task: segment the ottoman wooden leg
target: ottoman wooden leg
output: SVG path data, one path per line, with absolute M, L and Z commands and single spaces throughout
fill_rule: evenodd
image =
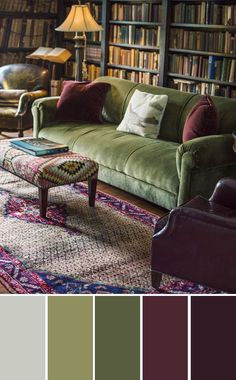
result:
M 97 172 L 96 174 L 88 178 L 88 190 L 89 202 L 89 206 L 94 207 L 95 203 L 96 192 L 97 184 Z
M 48 189 L 39 188 L 39 200 L 40 212 L 40 216 L 44 218 L 46 217 L 47 204 L 48 200 Z
M 162 275 L 162 273 L 154 271 L 151 272 L 152 282 L 152 286 L 156 289 L 158 289 L 161 283 Z

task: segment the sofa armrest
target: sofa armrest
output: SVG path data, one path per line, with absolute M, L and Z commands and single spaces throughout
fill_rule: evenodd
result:
M 35 100 L 32 106 L 33 122 L 33 137 L 37 137 L 39 132 L 44 126 L 46 124 L 53 121 L 55 117 L 56 111 L 56 106 L 59 98 L 58 96 L 56 97 L 48 97 Z
M 45 90 L 38 90 L 36 91 L 28 92 L 24 93 L 21 95 L 19 100 L 18 107 L 16 114 L 16 116 L 22 116 L 26 113 L 28 109 L 30 104 L 36 99 L 41 98 L 47 96 L 48 92 Z
M 176 156 L 176 160 L 177 170 L 180 178 L 182 168 L 183 158 L 187 159 L 189 166 L 193 168 L 205 168 L 212 167 L 220 165 L 232 163 L 236 163 L 236 155 L 233 150 L 233 138 L 231 134 L 223 134 L 219 135 L 214 135 L 201 137 L 191 140 L 180 145 L 177 150 Z

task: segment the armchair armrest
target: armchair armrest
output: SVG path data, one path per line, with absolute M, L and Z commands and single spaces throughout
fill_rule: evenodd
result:
M 34 137 L 37 137 L 39 132 L 43 127 L 46 124 L 53 121 L 55 117 L 56 111 L 56 106 L 59 99 L 59 96 L 55 97 L 48 97 L 40 99 L 35 100 L 32 106 L 33 122 L 33 133 Z
M 233 233 L 235 233 L 236 227 L 236 218 L 227 218 L 223 216 L 218 215 L 205 212 L 201 210 L 185 207 L 179 207 L 172 210 L 169 215 L 168 220 L 164 228 L 163 228 L 155 234 L 153 238 L 156 236 L 162 237 L 160 236 L 171 238 L 174 233 L 175 239 L 178 235 L 178 230 L 181 237 L 183 236 L 183 231 L 185 231 L 185 236 L 188 236 L 187 230 L 189 232 L 189 238 L 191 241 L 196 238 L 202 240 L 205 233 L 208 240 L 219 238 L 219 233 L 220 235 L 223 229 L 224 234 L 226 229 L 232 230 Z
M 233 150 L 233 138 L 231 134 L 223 134 L 219 135 L 214 135 L 201 137 L 191 140 L 180 145 L 177 150 L 176 157 L 176 162 L 179 178 L 181 173 L 183 158 L 188 159 L 189 165 L 193 168 L 203 168 L 212 167 L 224 164 L 236 163 L 236 155 Z
M 228 178 L 224 178 L 219 181 L 218 182 L 210 199 L 209 200 L 213 202 L 221 205 L 225 207 L 228 207 L 232 209 L 236 210 L 236 180 L 234 179 Z
M 19 100 L 18 107 L 16 114 L 16 116 L 23 116 L 27 111 L 29 107 L 29 106 L 35 99 L 40 98 L 47 96 L 48 92 L 47 91 L 42 89 L 43 90 L 39 90 L 30 92 L 26 92 L 21 95 Z

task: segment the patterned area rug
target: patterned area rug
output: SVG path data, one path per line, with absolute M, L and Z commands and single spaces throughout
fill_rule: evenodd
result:
M 48 219 L 44 219 L 39 216 L 37 188 L 1 170 L 0 190 L 0 282 L 12 293 L 63 293 L 73 293 L 77 294 L 86 293 L 156 293 L 151 285 L 150 268 L 150 262 L 151 240 L 156 217 L 151 214 L 128 203 L 101 192 L 97 192 L 96 207 L 92 208 L 88 206 L 87 186 L 83 184 L 68 185 L 51 189 L 49 195 Z M 159 293 L 215 293 L 215 291 L 192 283 L 164 276 Z

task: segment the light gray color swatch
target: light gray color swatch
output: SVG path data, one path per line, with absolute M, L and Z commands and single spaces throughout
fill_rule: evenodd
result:
M 1 295 L 0 300 L 0 378 L 6 380 L 14 380 L 18 379 L 27 380 L 45 380 L 45 296 L 25 296 Z

